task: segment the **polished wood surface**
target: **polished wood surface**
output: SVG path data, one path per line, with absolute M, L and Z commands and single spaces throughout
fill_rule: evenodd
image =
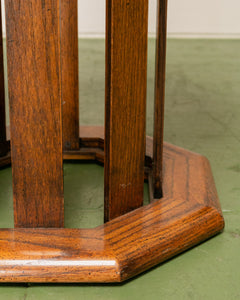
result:
M 167 0 L 159 0 L 155 95 L 154 139 L 145 136 L 147 49 L 148 0 L 107 0 L 106 37 L 106 83 L 105 130 L 101 127 L 81 127 L 79 137 L 78 102 L 77 33 L 77 0 L 34 0 L 30 1 L 6 0 L 7 49 L 11 129 L 11 158 L 9 153 L 10 143 L 4 141 L 7 149 L 0 160 L 0 167 L 6 166 L 12 159 L 14 211 L 15 229 L 0 229 L 0 282 L 122 282 L 184 251 L 222 231 L 224 222 L 209 163 L 205 157 L 163 142 L 164 87 L 165 83 Z M 58 228 L 64 226 L 63 173 L 63 160 L 92 160 L 105 165 L 104 224 L 93 229 L 70 229 Z M 142 207 L 144 179 L 148 180 L 150 200 L 148 205 Z M 4 103 L 2 99 L 0 113 L 4 110 Z M 0 133 L 5 131 L 5 119 Z
M 43 1 L 39 0 L 31 1 L 33 5 L 29 5 L 29 1 L 13 0 L 5 0 L 6 14 L 7 49 L 10 111 L 11 131 L 11 144 L 13 179 L 14 218 L 16 227 L 62 227 L 64 222 L 63 189 L 62 148 L 61 92 L 60 51 L 60 23 L 59 8 L 60 0 L 56 1 L 47 0 Z
M 149 204 L 124 215 L 93 229 L 0 229 L 0 267 L 1 273 L 0 282 L 120 282 L 128 279 L 184 251 L 222 231 L 224 223 L 217 194 L 208 160 L 202 156 L 164 142 L 163 161 L 163 192 L 164 196 L 161 200 L 155 199 Z M 103 128 L 83 127 L 81 139 L 89 142 L 95 140 L 102 141 Z M 153 139 L 147 136 L 146 151 L 147 156 L 152 158 L 153 148 Z
M 157 27 L 156 50 L 156 59 L 155 82 L 155 96 L 154 119 L 154 127 L 153 150 L 153 173 L 154 195 L 157 198 L 161 198 L 162 196 L 163 169 L 163 145 L 164 123 L 164 111 L 165 91 L 166 57 L 167 35 L 167 0 L 158 0 L 157 17 Z
M 77 150 L 67 150 L 63 151 L 63 161 L 95 161 L 103 165 L 104 161 L 104 128 L 100 126 L 81 126 L 79 129 L 79 136 L 80 136 L 79 140 L 80 148 Z M 152 164 L 152 160 L 149 156 L 145 155 L 144 179 L 145 180 L 149 180 L 149 173 L 151 169 Z M 0 168 L 2 168 L 11 165 L 11 157 L 10 152 L 4 157 L 0 157 Z M 8 141 L 8 148 L 10 151 L 10 144 Z M 9 127 L 7 127 L 7 134 L 9 131 Z M 7 138 L 10 138 L 9 134 Z
M 5 156 L 7 153 L 6 136 L 6 132 L 5 105 L 5 99 L 4 80 L 4 74 L 3 55 L 3 46 L 2 31 L 2 27 L 1 8 L 1 0 L 0 2 L 0 157 Z M 1 162 L 1 157 L 0 160 Z
M 148 15 L 148 0 L 121 0 L 117 1 L 113 0 L 107 0 L 106 35 L 106 92 L 105 115 L 105 222 L 141 206 L 143 202 L 144 160 L 145 143 L 146 95 L 147 51 Z
M 61 0 L 61 65 L 62 87 L 62 108 L 63 130 L 63 150 L 75 150 L 79 149 L 79 104 L 78 99 L 79 95 L 78 88 L 78 12 L 78 0 Z

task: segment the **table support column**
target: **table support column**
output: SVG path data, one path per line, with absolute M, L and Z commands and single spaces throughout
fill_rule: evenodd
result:
M 5 99 L 4 80 L 4 73 L 3 54 L 3 46 L 2 31 L 2 27 L 1 8 L 1 0 L 0 3 L 0 156 L 6 156 L 8 148 L 7 150 L 6 133 L 6 127 L 5 108 Z
M 61 0 L 61 63 L 62 85 L 62 106 L 63 128 L 63 150 L 75 150 L 79 149 L 79 102 L 78 79 L 78 9 L 78 0 Z
M 148 23 L 148 0 L 121 0 L 117 1 L 113 0 L 107 0 L 106 39 L 106 92 L 105 115 L 105 222 L 115 218 L 141 206 L 143 202 L 144 169 L 145 149 L 146 104 L 147 68 L 147 45 Z
M 31 0 L 27 1 L 17 0 L 5 0 L 6 12 L 7 46 L 9 93 L 11 132 L 11 145 L 13 180 L 14 217 L 16 227 L 62 227 L 64 222 L 63 178 L 62 141 L 61 94 L 60 47 L 60 0 Z
M 164 112 L 165 90 L 165 80 L 166 58 L 166 50 L 167 22 L 167 0 L 158 0 L 157 32 L 156 51 L 156 63 L 155 86 L 155 97 L 154 120 L 154 126 L 153 149 L 153 174 L 154 194 L 154 198 L 162 198 L 163 169 L 163 144 L 164 122 Z

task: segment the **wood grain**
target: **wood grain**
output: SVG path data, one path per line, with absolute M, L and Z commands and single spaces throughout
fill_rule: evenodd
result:
M 158 0 L 157 32 L 156 47 L 156 60 L 155 83 L 155 99 L 154 116 L 154 120 L 153 159 L 153 171 L 154 193 L 155 198 L 162 198 L 163 164 L 163 145 L 164 123 L 164 113 L 165 91 L 166 56 L 167 32 L 167 0 Z
M 62 107 L 63 129 L 63 150 L 75 150 L 79 149 L 79 104 L 78 99 L 79 95 L 78 88 L 78 12 L 78 0 L 61 0 L 61 63 L 62 85 Z
M 79 144 L 82 146 L 77 150 L 67 150 L 63 151 L 63 161 L 94 161 L 101 164 L 104 164 L 104 128 L 100 126 L 81 126 L 79 129 L 79 136 L 81 134 L 79 140 Z M 149 177 L 149 172 L 152 166 L 152 160 L 150 156 L 145 156 L 144 178 L 145 182 Z M 10 152 L 4 157 L 0 157 L 0 168 L 2 168 L 11 165 L 11 158 Z M 10 144 L 8 140 L 8 152 L 10 149 Z M 9 127 L 7 127 L 7 132 L 9 131 Z
M 5 99 L 4 80 L 4 74 L 3 55 L 3 46 L 2 31 L 2 27 L 1 8 L 1 0 L 0 2 L 0 157 L 4 156 L 7 154 L 6 135 L 6 128 L 5 109 Z
M 202 156 L 164 142 L 163 155 L 163 199 L 155 199 L 151 204 L 144 206 L 93 229 L 0 229 L 0 256 L 1 282 L 120 282 L 128 279 L 184 251 L 222 231 L 224 226 L 224 222 L 216 190 L 208 160 Z M 152 159 L 153 147 L 153 139 L 147 136 L 147 153 Z M 98 136 L 99 128 L 93 128 L 89 138 L 95 137 L 100 139 L 102 135 Z M 81 132 L 86 133 L 91 130 L 82 128 Z M 82 136 L 85 140 L 88 136 Z
M 13 180 L 14 215 L 15 227 L 63 227 L 64 218 L 62 151 L 61 90 L 60 53 L 60 25 L 59 6 L 60 0 L 56 1 L 47 0 L 43 1 L 39 0 L 24 1 L 18 0 L 8 0 L 5 2 L 6 10 L 7 47 L 9 92 L 11 131 L 11 144 Z
M 121 0 L 117 1 L 111 0 L 107 0 L 106 35 L 106 90 L 105 113 L 105 185 L 105 222 L 141 206 L 143 202 L 143 195 L 145 143 L 146 85 L 147 57 L 148 8 L 148 0 Z

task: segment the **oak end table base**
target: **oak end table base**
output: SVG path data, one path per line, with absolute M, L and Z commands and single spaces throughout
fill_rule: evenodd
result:
M 6 135 L 3 54 L 3 45 L 0 37 L 0 168 L 12 165 L 13 177 L 14 229 L 0 229 L 0 282 L 122 282 L 210 238 L 223 230 L 224 222 L 209 162 L 205 157 L 163 142 L 166 51 L 167 0 L 158 0 L 155 83 L 154 130 L 153 138 L 146 136 L 147 43 L 148 31 L 148 0 L 106 0 L 106 65 L 105 88 L 105 127 L 79 126 L 78 79 L 78 57 L 77 0 L 5 0 L 9 99 L 11 132 Z M 63 160 L 95 161 L 104 165 L 104 224 L 93 229 L 64 229 Z M 148 181 L 150 203 L 143 207 L 143 192 L 144 180 Z
M 118 282 L 122 282 L 210 238 L 223 230 L 224 222 L 209 163 L 205 157 L 170 144 L 164 143 L 163 158 L 164 166 L 163 197 L 159 200 L 151 198 L 151 203 L 93 229 L 42 229 L 0 229 L 0 237 L 1 259 L 0 257 L 1 282 Z M 77 152 L 63 154 L 66 160 L 94 160 L 103 163 L 104 159 L 103 143 L 104 127 L 81 127 L 80 131 L 82 135 L 80 139 L 84 147 Z M 152 138 L 147 136 L 146 151 L 146 177 L 151 177 L 152 143 Z M 149 190 L 152 191 L 153 187 L 149 185 Z M 149 184 L 153 182 L 150 178 Z

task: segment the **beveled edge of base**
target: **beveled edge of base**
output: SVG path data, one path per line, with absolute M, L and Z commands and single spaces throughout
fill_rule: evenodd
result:
M 148 224 L 141 223 L 136 226 L 136 230 L 132 237 L 133 241 L 123 240 L 116 242 L 112 241 L 116 236 L 111 234 L 107 231 L 104 236 L 104 227 L 86 230 L 76 229 L 0 229 L 0 245 L 5 239 L 5 249 L 2 257 L 2 249 L 0 253 L 0 282 L 12 282 L 17 283 L 21 282 L 50 283 L 115 283 L 125 281 L 183 252 L 221 232 L 224 226 L 224 221 L 220 213 L 215 208 L 199 207 L 194 211 L 190 211 L 177 220 L 173 220 L 164 226 L 150 228 L 145 227 L 147 235 L 143 228 L 139 233 L 139 227 L 143 227 Z M 53 247 L 56 253 L 63 253 L 55 257 Z M 140 211 L 135 214 L 137 218 L 141 215 Z M 84 244 L 83 249 L 77 246 Z M 32 249 L 26 254 L 28 248 Z M 38 257 L 40 251 L 42 257 Z M 109 221 L 108 230 L 111 225 Z M 90 239 L 85 236 L 90 235 Z M 140 233 L 142 237 L 138 238 Z M 38 238 L 39 242 L 35 243 Z M 145 240 L 141 239 L 145 236 Z
M 122 282 L 206 240 L 222 231 L 224 227 L 224 222 L 210 166 L 208 160 L 202 156 L 172 145 L 164 143 L 164 197 L 149 204 L 111 221 L 94 229 L 0 229 L 0 282 L 114 282 Z M 147 151 L 150 156 L 152 149 L 151 138 L 148 138 Z
M 193 212 L 189 211 L 188 213 L 177 221 L 171 222 L 168 226 L 161 229 L 165 233 L 158 236 L 159 241 L 153 240 L 150 238 L 156 235 L 156 231 L 149 233 L 148 240 L 152 242 L 150 246 L 150 242 L 142 248 L 139 254 L 134 257 L 129 258 L 127 255 L 125 259 L 120 260 L 121 281 L 127 280 L 137 275 L 182 253 L 222 232 L 224 228 L 224 219 L 217 209 L 209 207 L 199 207 Z M 148 257 L 150 252 L 152 252 L 151 258 L 143 259 Z

